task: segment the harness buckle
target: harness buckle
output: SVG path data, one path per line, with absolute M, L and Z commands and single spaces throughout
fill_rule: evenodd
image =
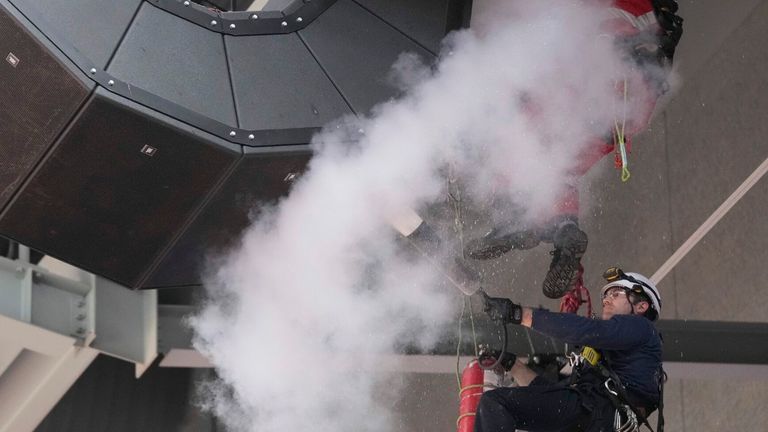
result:
M 583 357 L 575 352 L 571 352 L 566 356 L 568 360 L 570 368 L 575 368 L 580 365 L 583 361 Z
M 616 389 L 616 384 L 613 380 L 612 378 L 607 378 L 604 383 L 604 386 L 609 393 L 616 397 L 619 397 L 618 392 Z

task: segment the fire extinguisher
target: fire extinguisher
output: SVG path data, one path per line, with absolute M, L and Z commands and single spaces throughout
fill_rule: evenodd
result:
M 482 369 L 477 359 L 472 359 L 462 371 L 461 382 L 459 412 L 459 416 L 457 422 L 457 428 L 458 432 L 473 432 L 474 428 L 476 411 L 481 397 L 485 390 L 495 387 L 494 382 L 496 377 L 493 371 Z

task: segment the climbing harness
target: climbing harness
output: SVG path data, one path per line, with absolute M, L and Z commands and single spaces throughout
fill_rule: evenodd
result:
M 666 380 L 666 373 L 659 367 L 658 377 L 660 396 L 658 408 L 658 419 L 656 431 L 652 428 L 646 416 L 637 409 L 631 402 L 626 390 L 617 374 L 610 369 L 600 352 L 586 345 L 579 353 L 572 353 L 568 356 L 569 362 L 574 371 L 569 381 L 569 385 L 574 386 L 579 382 L 579 378 L 588 374 L 597 377 L 608 398 L 615 408 L 613 422 L 614 432 L 638 432 L 641 425 L 645 425 L 651 432 L 663 432 L 664 428 L 663 409 L 663 385 Z

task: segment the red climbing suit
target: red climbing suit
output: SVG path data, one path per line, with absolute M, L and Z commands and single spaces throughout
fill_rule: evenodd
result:
M 611 18 L 604 23 L 605 31 L 617 39 L 634 37 L 643 34 L 658 36 L 661 32 L 650 0 L 614 0 L 609 10 Z M 632 118 L 628 120 L 624 128 L 624 135 L 628 151 L 630 150 L 630 137 L 643 130 L 648 124 L 660 93 L 643 75 L 639 70 L 636 74 L 626 79 L 627 96 L 634 108 Z M 573 179 L 577 179 L 582 176 L 595 164 L 606 155 L 612 153 L 616 153 L 616 167 L 622 167 L 618 151 L 615 133 L 611 132 L 604 137 L 596 137 L 591 144 L 587 144 L 570 172 Z M 576 184 L 570 184 L 554 207 L 554 215 L 577 215 L 579 210 L 579 198 Z M 624 93 L 624 82 L 617 84 L 617 92 Z

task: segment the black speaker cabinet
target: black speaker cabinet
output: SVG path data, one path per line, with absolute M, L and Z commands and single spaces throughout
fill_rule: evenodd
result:
M 214 3 L 178 0 L 0 0 L 0 225 L 0 235 L 135 289 L 200 285 L 205 258 L 227 250 L 248 225 L 252 213 L 284 196 L 311 156 L 309 144 L 314 133 L 340 116 L 367 114 L 374 105 L 399 95 L 387 78 L 392 64 L 403 51 L 414 52 L 429 63 L 438 54 L 441 37 L 468 22 L 471 0 L 270 0 L 262 10 L 242 10 L 253 2 L 225 1 Z

